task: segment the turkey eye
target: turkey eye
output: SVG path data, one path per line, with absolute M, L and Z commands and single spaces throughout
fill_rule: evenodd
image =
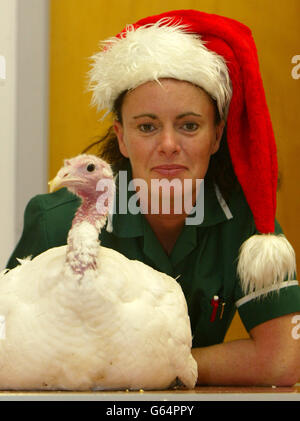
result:
M 88 170 L 86 171 L 93 172 L 95 169 L 95 165 L 92 163 L 88 165 L 86 169 Z

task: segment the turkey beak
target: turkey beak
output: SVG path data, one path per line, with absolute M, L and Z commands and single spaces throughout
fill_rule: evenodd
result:
M 51 193 L 57 190 L 61 187 L 63 187 L 63 178 L 58 175 L 50 181 L 48 183 L 50 193 Z

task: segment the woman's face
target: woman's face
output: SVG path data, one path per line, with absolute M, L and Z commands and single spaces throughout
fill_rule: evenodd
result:
M 203 179 L 207 171 L 211 155 L 218 150 L 224 126 L 224 121 L 216 125 L 215 107 L 209 96 L 201 89 L 187 82 L 170 79 L 161 79 L 159 84 L 154 81 L 148 82 L 127 93 L 124 98 L 122 109 L 122 123 L 116 121 L 114 127 L 118 140 L 121 153 L 130 160 L 132 168 L 133 178 L 140 178 L 145 180 L 150 188 L 151 179 L 168 179 L 179 178 L 182 183 L 184 179 Z

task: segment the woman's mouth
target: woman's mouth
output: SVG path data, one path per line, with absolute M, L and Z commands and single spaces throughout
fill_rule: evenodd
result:
M 163 164 L 165 165 L 161 165 L 153 167 L 152 170 L 153 171 L 157 172 L 157 173 L 166 177 L 172 177 L 178 175 L 182 172 L 188 168 L 186 167 L 181 165 L 175 164 Z

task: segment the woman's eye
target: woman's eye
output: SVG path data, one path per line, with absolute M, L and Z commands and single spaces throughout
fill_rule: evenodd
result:
M 183 124 L 182 128 L 186 131 L 192 132 L 197 130 L 199 126 L 197 123 L 194 123 L 190 122 L 192 123 L 187 123 Z
M 156 129 L 155 128 L 154 125 L 149 123 L 150 124 L 141 124 L 138 126 L 139 130 L 140 130 L 145 133 L 147 133 L 151 132 Z

